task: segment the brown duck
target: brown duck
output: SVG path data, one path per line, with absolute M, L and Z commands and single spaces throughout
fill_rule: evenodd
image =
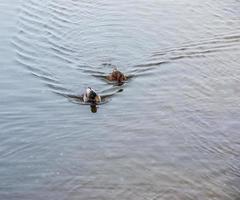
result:
M 113 69 L 112 73 L 107 76 L 106 79 L 110 81 L 114 81 L 118 83 L 122 83 L 127 80 L 127 78 L 123 73 L 116 69 Z

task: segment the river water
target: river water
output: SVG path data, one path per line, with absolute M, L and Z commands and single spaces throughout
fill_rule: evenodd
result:
M 167 0 L 124 0 L 120 1 L 108 0 L 1 0 L 0 5 L 0 135 L 0 200 L 47 200 L 100 200 L 113 199 L 126 200 L 191 199 L 240 200 L 240 87 L 240 0 L 183 0 L 179 1 Z M 107 101 L 98 107 L 97 113 L 92 113 L 89 106 L 82 103 L 71 97 L 80 95 L 87 86 L 93 87 L 100 95 L 107 97 Z M 131 77 L 123 86 L 117 86 L 106 81 L 102 78 L 111 72 L 114 67 Z

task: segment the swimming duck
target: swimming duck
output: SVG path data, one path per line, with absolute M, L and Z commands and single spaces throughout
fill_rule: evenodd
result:
M 107 80 L 111 81 L 115 81 L 119 83 L 123 83 L 126 79 L 127 81 L 127 77 L 121 72 L 115 68 L 116 69 L 113 69 L 112 73 L 107 76 L 107 78 L 106 76 Z
M 94 104 L 97 104 L 101 102 L 101 97 L 90 87 L 88 87 L 85 92 L 83 96 L 83 101 L 86 102 Z

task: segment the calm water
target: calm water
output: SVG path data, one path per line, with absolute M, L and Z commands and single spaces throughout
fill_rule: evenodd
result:
M 240 141 L 239 136 L 240 122 L 240 0 L 183 0 L 179 1 L 167 0 L 124 0 L 120 1 L 108 0 L 95 1 L 91 0 L 1 0 L 0 5 L 0 175 L 0 200 L 47 200 L 111 200 L 145 200 L 172 199 L 183 200 L 189 199 L 240 200 Z M 99 106 L 97 113 L 92 113 L 88 105 L 84 105 L 69 96 L 79 95 L 89 85 L 102 95 L 108 97 L 108 102 Z M 123 86 L 115 86 L 106 82 L 102 77 L 112 71 L 114 66 L 132 78 Z

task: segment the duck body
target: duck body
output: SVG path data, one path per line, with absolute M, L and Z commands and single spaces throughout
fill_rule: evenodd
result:
M 110 73 L 107 77 L 106 76 L 107 80 L 111 81 L 115 81 L 119 83 L 122 83 L 127 80 L 127 78 L 123 73 L 116 69 L 114 69 L 111 74 Z
M 96 104 L 100 103 L 101 102 L 101 98 L 92 88 L 88 87 L 84 93 L 83 97 L 83 101 L 87 103 Z

